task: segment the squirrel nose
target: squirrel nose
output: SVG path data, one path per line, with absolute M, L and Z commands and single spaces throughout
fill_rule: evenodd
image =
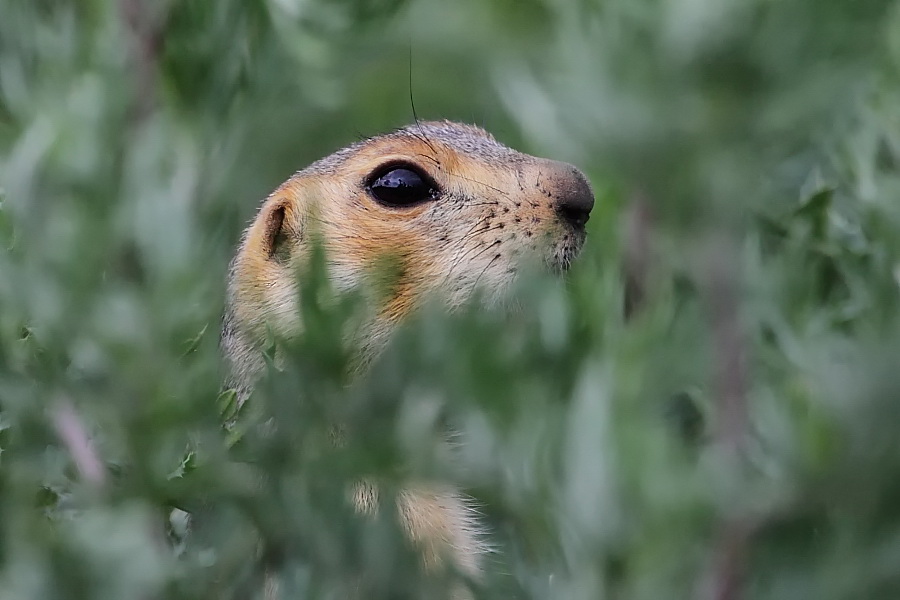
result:
M 553 161 L 549 161 L 552 163 L 548 171 L 549 178 L 552 182 L 552 189 L 550 193 L 555 201 L 555 210 L 561 219 L 575 228 L 583 228 L 589 219 L 590 213 L 594 206 L 594 196 L 591 188 L 586 178 L 580 170 L 570 164 Z

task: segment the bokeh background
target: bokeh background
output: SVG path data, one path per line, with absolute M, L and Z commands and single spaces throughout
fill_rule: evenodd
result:
M 284 598 L 446 598 L 447 580 L 423 573 L 395 524 L 391 495 L 408 481 L 452 481 L 472 495 L 494 549 L 473 592 L 477 598 L 652 599 L 892 599 L 900 596 L 900 381 L 896 373 L 900 354 L 900 6 L 879 0 L 371 0 L 0 0 L 0 599 L 262 598 L 266 572 Z M 290 359 L 237 415 L 233 395 L 221 389 L 217 344 L 228 259 L 261 199 L 295 170 L 355 140 L 410 123 L 415 116 L 476 122 L 518 150 L 575 163 L 589 175 L 598 198 L 583 256 L 562 282 L 534 273 L 515 290 L 515 311 L 463 310 L 451 316 L 426 306 L 364 376 L 348 377 L 354 354 L 339 334 L 359 311 L 360 298 L 331 295 L 319 269 L 303 275 L 304 285 L 322 290 L 303 302 L 310 331 L 291 346 Z M 385 506 L 376 519 L 356 516 L 345 503 L 348 481 L 379 479 Z M 343 444 L 332 443 L 335 424 L 347 429 Z

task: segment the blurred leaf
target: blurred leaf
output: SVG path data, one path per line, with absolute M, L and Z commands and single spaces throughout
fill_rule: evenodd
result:
M 395 498 L 411 482 L 450 482 L 472 496 L 492 549 L 477 598 L 694 598 L 707 582 L 732 583 L 722 557 L 737 556 L 735 596 L 773 600 L 896 598 L 900 532 L 896 360 L 900 339 L 900 4 L 886 0 L 604 0 L 554 1 L 280 0 L 151 3 L 123 2 L 6 2 L 0 26 L 0 598 L 256 598 L 272 576 L 288 598 L 343 598 L 362 588 L 370 598 L 443 597 L 453 586 L 425 570 L 398 522 Z M 398 267 L 390 254 L 373 258 L 374 289 L 338 292 L 320 244 L 299 276 L 303 334 L 288 340 L 268 331 L 264 353 L 267 375 L 247 400 L 222 387 L 218 338 L 230 256 L 258 203 L 296 170 L 356 140 L 412 121 L 414 115 L 476 122 L 516 149 L 574 163 L 590 176 L 597 198 L 584 251 L 563 279 L 523 271 L 509 299 L 487 306 L 477 299 L 448 315 L 440 304 L 422 306 L 379 350 L 359 354 L 372 299 L 392 293 Z M 642 310 L 622 318 L 624 252 L 645 256 Z M 88 442 L 61 439 L 48 412 L 64 397 L 76 405 Z M 347 497 L 360 480 L 379 482 L 379 511 L 360 516 Z M 79 477 L 83 451 L 101 457 L 109 479 L 99 486 Z M 649 215 L 637 233 L 620 216 L 638 203 Z

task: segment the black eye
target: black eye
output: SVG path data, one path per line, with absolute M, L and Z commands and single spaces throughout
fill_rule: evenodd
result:
M 368 186 L 372 194 L 379 202 L 391 206 L 406 206 L 434 199 L 437 195 L 437 188 L 416 171 L 406 167 L 399 166 L 390 169 L 371 181 Z

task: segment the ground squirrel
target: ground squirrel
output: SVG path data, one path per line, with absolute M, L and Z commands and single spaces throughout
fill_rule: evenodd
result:
M 353 144 L 297 172 L 267 198 L 245 234 L 231 266 L 222 347 L 228 371 L 227 383 L 244 400 L 265 365 L 260 347 L 269 331 L 287 337 L 302 330 L 296 303 L 300 295 L 295 272 L 308 252 L 313 231 L 324 246 L 329 277 L 339 291 L 362 285 L 384 254 L 398 263 L 398 279 L 390 295 L 375 307 L 363 337 L 361 352 L 376 352 L 395 324 L 429 296 L 437 296 L 454 308 L 469 299 L 476 288 L 485 290 L 488 301 L 501 296 L 514 280 L 523 257 L 531 255 L 553 270 L 565 270 L 580 251 L 594 198 L 585 176 L 573 165 L 526 155 L 506 147 L 478 127 L 445 121 L 417 123 L 397 131 Z M 462 496 L 447 486 L 412 486 L 398 498 L 400 515 L 410 539 L 421 549 L 426 564 L 439 564 L 445 557 L 466 574 L 477 577 L 481 550 L 478 527 Z M 360 484 L 354 497 L 359 511 L 371 510 L 374 491 Z

